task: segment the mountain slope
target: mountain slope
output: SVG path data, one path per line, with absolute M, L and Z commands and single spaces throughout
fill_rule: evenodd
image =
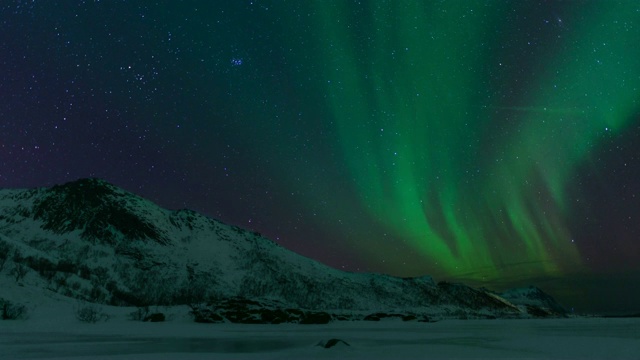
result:
M 58 186 L 29 190 L 0 190 L 0 266 L 0 276 L 12 277 L 15 282 L 87 301 L 118 305 L 191 304 L 223 299 L 241 298 L 274 303 L 293 308 L 339 311 L 407 311 L 438 316 L 522 316 L 522 311 L 518 307 L 494 294 L 459 284 L 436 283 L 429 277 L 407 279 L 375 274 L 359 274 L 342 272 L 296 254 L 255 233 L 211 219 L 189 210 L 170 211 L 159 207 L 151 202 L 98 179 L 84 179 Z
M 521 288 L 511 289 L 500 294 L 501 297 L 516 305 L 523 306 L 532 315 L 537 317 L 558 316 L 563 316 L 567 314 L 567 311 L 548 294 L 544 292 L 540 289 L 534 286 L 530 286 L 525 288 Z

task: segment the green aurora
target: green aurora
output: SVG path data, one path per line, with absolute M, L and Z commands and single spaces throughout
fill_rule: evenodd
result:
M 326 80 L 324 90 L 339 137 L 341 152 L 367 218 L 390 234 L 402 239 L 440 274 L 478 280 L 508 275 L 519 277 L 553 275 L 580 270 L 584 265 L 567 224 L 572 200 L 568 192 L 575 169 L 589 160 L 590 153 L 603 137 L 623 130 L 638 107 L 640 58 L 627 53 L 640 36 L 630 24 L 640 23 L 636 4 L 629 2 L 596 9 L 586 5 L 564 20 L 551 19 L 549 25 L 554 27 L 530 54 L 499 60 L 505 46 L 523 53 L 531 45 L 524 36 L 507 32 L 503 21 L 510 11 L 527 12 L 532 5 L 510 6 L 502 2 L 478 2 L 456 1 L 426 4 L 421 1 L 372 1 L 360 7 L 347 2 L 313 1 L 315 37 L 321 51 L 317 58 Z M 360 246 L 379 259 L 391 250 L 383 246 Z M 522 73 L 513 75 L 510 65 L 517 65 Z M 519 78 L 509 88 L 509 76 Z

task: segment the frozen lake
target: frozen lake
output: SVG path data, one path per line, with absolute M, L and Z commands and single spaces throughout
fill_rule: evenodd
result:
M 76 322 L 39 324 L 34 321 L 0 321 L 0 358 L 5 359 L 216 359 L 386 359 L 411 358 L 438 359 L 454 358 L 543 359 L 566 358 L 585 359 L 640 359 L 640 319 L 615 319 L 584 318 L 578 319 L 526 320 L 447 320 L 434 323 L 370 322 L 338 322 L 326 325 L 274 325 L 198 324 L 181 321 L 158 323 L 142 323 L 116 319 L 96 324 L 87 324 Z M 327 349 L 315 345 L 320 341 L 333 338 L 342 339 L 351 346 L 340 345 Z

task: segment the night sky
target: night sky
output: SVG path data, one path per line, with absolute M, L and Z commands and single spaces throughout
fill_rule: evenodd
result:
M 342 270 L 381 272 L 399 276 L 433 275 L 436 280 L 452 280 L 497 289 L 535 283 L 578 311 L 640 311 L 640 3 L 636 1 L 375 1 L 326 0 L 142 1 L 5 1 L 0 6 L 0 187 L 21 188 L 48 186 L 87 177 L 99 177 L 171 209 L 190 208 L 231 224 L 255 230 L 294 251 Z

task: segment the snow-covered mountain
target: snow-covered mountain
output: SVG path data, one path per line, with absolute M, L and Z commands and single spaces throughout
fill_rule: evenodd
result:
M 551 296 L 535 286 L 531 286 L 524 288 L 515 288 L 498 294 L 503 298 L 507 300 L 513 304 L 525 307 L 528 311 L 530 313 L 535 316 L 559 316 L 566 315 L 567 311 Z
M 294 253 L 255 233 L 211 219 L 190 210 L 171 211 L 161 208 L 149 201 L 98 179 L 83 179 L 54 187 L 26 190 L 0 189 L 0 278 L 5 278 L 7 284 L 38 289 L 45 293 L 57 293 L 71 298 L 112 305 L 191 304 L 229 304 L 230 299 L 241 299 L 244 305 L 316 310 L 329 312 L 336 317 L 348 314 L 378 314 L 378 318 L 391 314 L 420 314 L 431 317 L 527 317 L 527 306 L 553 308 L 555 303 L 541 296 L 528 303 L 529 297 L 515 293 L 499 295 L 460 284 L 436 283 L 429 277 L 401 278 L 377 274 L 363 274 L 342 272 Z

